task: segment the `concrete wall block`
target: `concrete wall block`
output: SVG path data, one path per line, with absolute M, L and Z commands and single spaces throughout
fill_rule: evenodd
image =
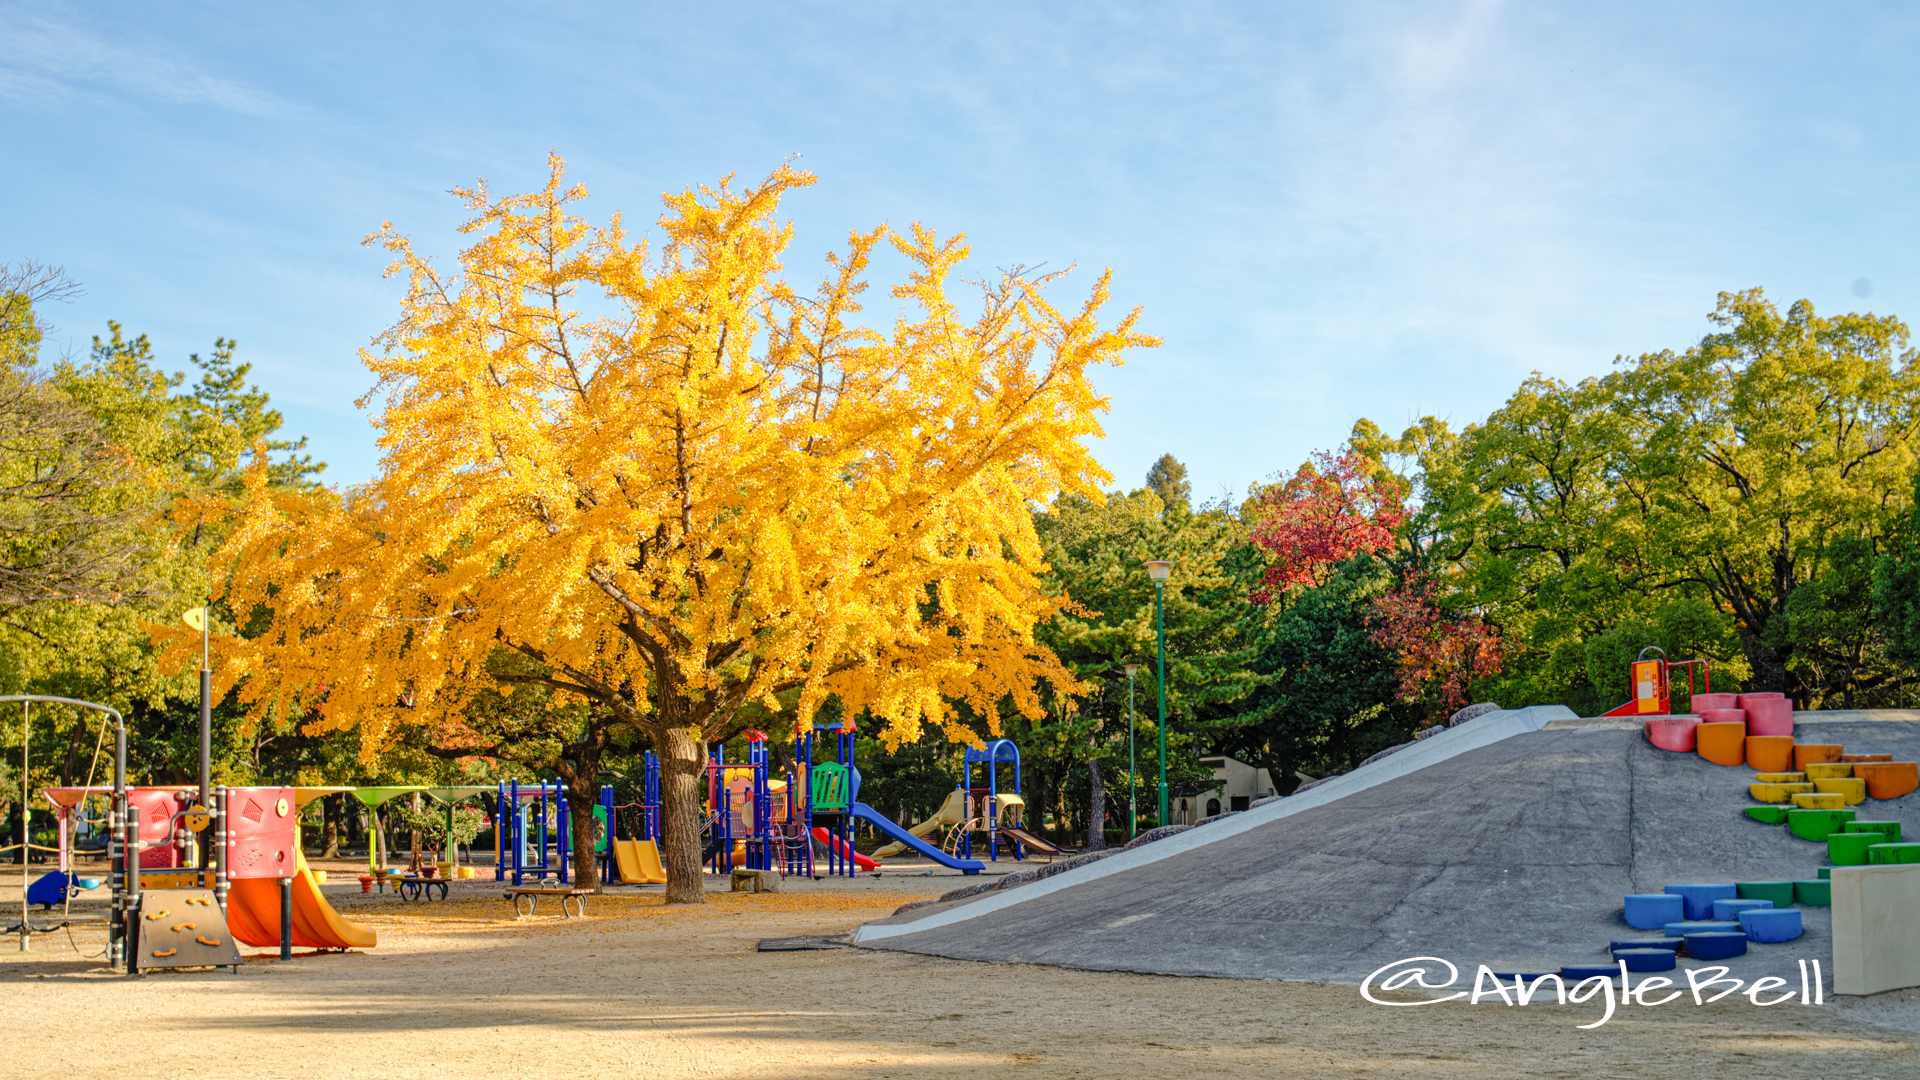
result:
M 1837 867 L 1831 873 L 1833 926 L 1834 988 L 1837 994 L 1864 995 L 1890 990 L 1920 986 L 1920 864 Z

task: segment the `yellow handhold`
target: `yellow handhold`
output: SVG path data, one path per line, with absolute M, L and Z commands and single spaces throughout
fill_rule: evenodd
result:
M 174 932 L 179 932 L 183 930 L 192 930 L 197 928 L 195 923 L 187 922 L 179 923 L 170 928 Z
M 188 899 L 187 902 L 190 905 L 194 905 L 211 906 L 211 900 L 205 897 L 194 897 Z
M 1844 778 L 1851 778 L 1853 774 L 1853 767 L 1851 763 L 1808 763 L 1805 769 L 1806 775 L 1809 780 Z
M 1782 773 L 1756 773 L 1754 777 L 1755 781 L 1763 783 L 1803 783 L 1807 781 L 1807 775 L 1803 772 L 1784 772 Z
M 1768 803 L 1787 803 L 1794 794 L 1815 792 L 1815 786 L 1810 783 L 1755 783 L 1750 786 L 1750 795 L 1757 801 Z
M 149 921 L 157 921 L 166 917 L 170 914 L 170 910 L 163 910 L 157 913 L 151 914 L 144 917 Z
M 1846 804 L 1845 796 L 1835 793 L 1797 793 L 1790 797 L 1796 807 L 1807 809 L 1843 809 Z
M 218 939 L 209 939 L 205 937 L 196 937 L 196 941 L 203 945 L 211 947 L 218 947 L 223 943 Z
M 1864 802 L 1866 797 L 1866 780 L 1857 778 L 1832 778 L 1813 781 L 1817 792 L 1842 795 L 1846 805 L 1854 805 Z

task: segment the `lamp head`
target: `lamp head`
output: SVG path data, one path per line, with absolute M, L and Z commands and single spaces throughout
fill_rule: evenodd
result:
M 1130 679 L 1135 676 L 1141 666 L 1139 663 L 1129 663 L 1123 666 Z
M 1165 582 L 1169 578 L 1172 566 L 1171 561 L 1159 560 L 1150 560 L 1145 562 L 1149 575 L 1155 582 Z

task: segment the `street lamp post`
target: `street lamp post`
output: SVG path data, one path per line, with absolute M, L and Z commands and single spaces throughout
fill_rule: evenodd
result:
M 1164 585 L 1170 575 L 1172 563 L 1164 560 L 1151 560 L 1144 563 L 1155 585 L 1157 654 L 1157 676 L 1159 707 L 1160 778 L 1158 792 L 1158 824 L 1163 827 L 1169 824 L 1169 793 L 1166 764 L 1166 702 L 1165 679 L 1164 605 L 1163 601 Z
M 1134 708 L 1134 680 L 1140 665 L 1136 663 L 1128 663 L 1124 667 L 1129 680 L 1129 802 L 1130 813 L 1129 822 L 1129 839 L 1133 839 L 1137 833 L 1137 773 L 1135 747 L 1136 726 Z

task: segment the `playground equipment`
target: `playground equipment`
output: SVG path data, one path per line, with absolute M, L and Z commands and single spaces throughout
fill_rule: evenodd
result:
M 707 766 L 708 865 L 715 873 L 728 874 L 735 869 L 773 870 L 776 852 L 782 848 L 780 826 L 792 817 L 791 783 L 771 780 L 766 733 L 748 730 L 747 761 L 736 764 L 726 764 L 724 743 L 713 746 Z
M 539 881 L 553 875 L 562 885 L 570 882 L 571 835 L 569 805 L 557 783 L 542 782 L 523 786 L 515 779 L 497 784 L 494 826 L 496 853 L 495 881 L 510 879 L 517 888 L 530 876 Z M 603 788 L 602 806 L 607 797 Z
M 808 796 L 804 807 L 804 828 L 825 847 L 828 873 L 852 876 L 863 867 L 853 847 L 853 824 L 861 820 L 905 847 L 935 862 L 973 875 L 984 869 L 984 863 L 945 852 L 858 800 L 860 773 L 853 765 L 856 724 L 849 718 L 835 725 L 816 724 L 812 731 L 803 733 L 796 742 L 796 769 Z M 826 748 L 822 733 L 833 733 L 835 761 L 815 762 L 815 755 Z
M 1703 707 L 1694 697 L 1692 667 L 1699 666 L 1702 680 L 1699 693 L 1701 697 L 1710 696 L 1710 674 L 1708 662 L 1703 659 L 1669 662 L 1660 648 L 1647 646 L 1630 666 L 1630 680 L 1634 694 L 1634 698 L 1602 715 L 1609 716 L 1671 714 L 1671 673 L 1674 668 L 1687 668 L 1689 703 L 1696 711 Z M 1653 659 L 1647 659 L 1647 653 L 1659 654 Z
M 998 839 L 1004 835 L 1016 860 L 1031 852 L 1054 857 L 1065 854 L 1064 850 L 1023 828 L 1024 801 L 1020 794 L 1020 773 L 1018 749 L 1010 740 L 999 739 L 980 749 L 967 749 L 963 756 L 963 779 L 932 816 L 908 829 L 913 836 L 934 843 L 945 852 L 971 856 L 971 834 L 986 831 L 989 858 L 997 862 Z M 1004 793 L 998 789 L 997 765 L 1013 764 L 1013 791 Z M 875 858 L 886 858 L 907 850 L 908 844 L 898 841 L 874 851 Z M 972 786 L 971 766 L 977 763 L 985 765 L 984 787 Z
M 604 820 L 602 862 L 602 881 L 617 880 L 625 884 L 665 884 L 666 876 L 659 854 L 659 763 L 656 753 L 649 751 L 645 754 L 641 802 L 616 805 L 612 786 L 603 787 L 600 806 L 595 810 Z

